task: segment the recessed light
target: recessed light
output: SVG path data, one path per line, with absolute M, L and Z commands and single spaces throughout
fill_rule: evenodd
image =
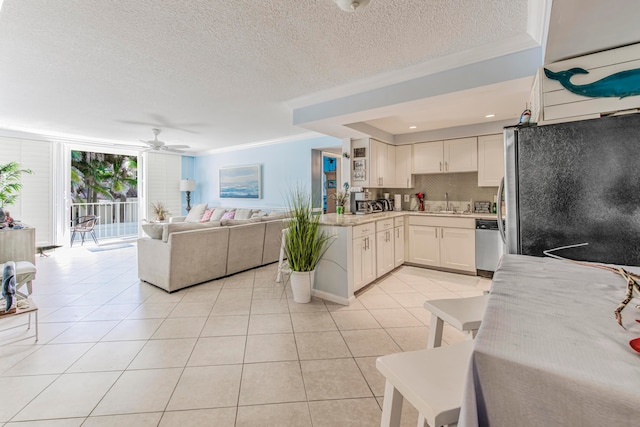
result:
M 495 117 L 495 114 L 489 114 L 485 115 L 485 118 L 491 118 Z
M 409 126 L 409 129 L 415 129 L 418 127 L 414 125 L 413 126 Z

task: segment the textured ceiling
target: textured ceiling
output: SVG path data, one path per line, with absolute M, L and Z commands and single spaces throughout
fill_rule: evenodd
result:
M 214 1 L 143 0 L 131 1 L 75 0 L 4 0 L 0 18 L 0 128 L 25 130 L 40 133 L 129 142 L 152 138 L 150 127 L 163 128 L 162 139 L 172 144 L 188 144 L 199 150 L 273 139 L 308 132 L 292 125 L 291 112 L 285 101 L 306 95 L 519 36 L 527 32 L 527 0 L 372 0 L 367 8 L 356 13 L 342 12 L 332 0 Z

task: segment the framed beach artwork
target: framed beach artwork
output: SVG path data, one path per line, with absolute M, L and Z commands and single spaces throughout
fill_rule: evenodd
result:
M 220 168 L 219 172 L 220 194 L 220 198 L 239 198 L 258 199 L 262 198 L 262 172 L 261 174 L 262 165 L 252 165 L 248 166 L 243 166 Z

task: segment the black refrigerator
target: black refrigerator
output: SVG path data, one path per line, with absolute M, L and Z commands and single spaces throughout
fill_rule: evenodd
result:
M 557 255 L 577 260 L 639 266 L 640 262 L 640 114 L 628 114 L 551 125 L 505 128 L 505 177 L 504 181 L 505 225 L 503 236 L 508 253 L 542 256 L 544 250 L 584 243 L 589 245 L 557 251 Z

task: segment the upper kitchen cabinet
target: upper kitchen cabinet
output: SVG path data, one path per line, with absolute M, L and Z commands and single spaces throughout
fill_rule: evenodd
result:
M 477 137 L 465 138 L 416 144 L 414 145 L 413 168 L 413 174 L 420 174 L 458 172 L 472 172 L 478 170 Z
M 412 145 L 402 145 L 393 147 L 395 150 L 395 188 L 411 188 L 414 186 L 412 174 L 413 172 L 412 149 Z
M 477 145 L 477 138 L 475 137 L 444 141 L 444 158 L 445 172 L 474 172 L 478 170 Z
M 396 151 L 396 147 L 371 138 L 360 138 L 352 141 L 352 186 L 372 188 L 395 187 Z
M 444 151 L 443 147 L 444 141 L 435 141 L 431 142 L 414 144 L 413 149 L 413 173 L 417 174 L 438 173 L 443 172 L 443 155 Z
M 503 134 L 497 134 L 478 137 L 478 187 L 498 187 L 504 175 L 504 139 Z

